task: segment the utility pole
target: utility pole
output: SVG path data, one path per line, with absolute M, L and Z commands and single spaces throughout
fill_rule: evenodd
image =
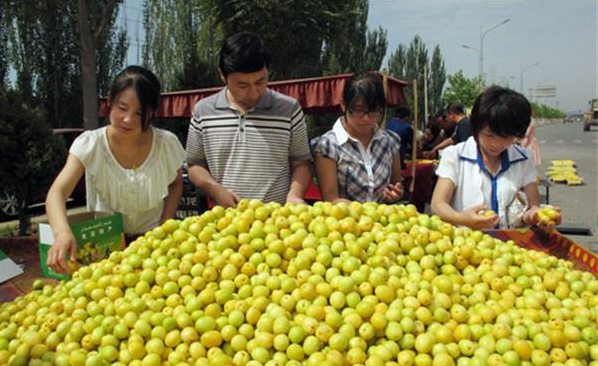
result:
M 424 117 L 423 126 L 427 125 L 428 119 L 428 82 L 427 69 L 427 65 L 428 64 L 424 65 Z

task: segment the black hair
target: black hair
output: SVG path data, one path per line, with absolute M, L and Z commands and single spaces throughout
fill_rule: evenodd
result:
M 343 100 L 346 108 L 350 110 L 354 102 L 358 97 L 362 97 L 367 106 L 370 111 L 382 109 L 386 106 L 386 99 L 383 84 L 381 79 L 377 74 L 370 72 L 357 75 L 355 74 L 346 81 L 343 92 Z
M 434 116 L 434 120 L 437 121 L 440 117 L 440 119 L 445 120 L 446 118 L 446 111 L 443 109 L 439 109 Z
M 425 127 L 425 128 L 429 128 L 431 131 L 433 136 L 436 137 L 440 132 L 440 128 L 436 122 L 434 121 L 430 121 Z
M 399 107 L 398 107 L 395 112 L 395 116 L 400 119 L 404 120 L 405 119 L 409 119 L 411 116 L 411 112 L 408 106 L 404 105 Z
M 465 114 L 465 109 L 462 103 L 458 102 L 452 102 L 447 105 L 445 112 L 445 114 L 448 113 L 456 114 L 460 115 Z
M 524 137 L 531 120 L 531 106 L 528 100 L 521 94 L 510 89 L 497 86 L 491 86 L 478 96 L 473 107 L 470 121 L 473 134 L 476 138 L 482 129 L 487 126 L 495 134 L 502 137 Z
M 112 107 L 112 103 L 117 99 L 120 93 L 130 88 L 134 89 L 141 106 L 142 130 L 146 131 L 151 122 L 150 113 L 158 110 L 160 97 L 160 84 L 158 78 L 150 71 L 140 66 L 128 66 L 117 75 L 111 84 L 109 93 L 110 107 Z
M 222 43 L 219 58 L 219 67 L 224 77 L 233 72 L 251 73 L 256 72 L 269 67 L 270 59 L 270 54 L 267 46 L 263 38 L 256 34 L 248 32 L 241 32 L 225 39 Z

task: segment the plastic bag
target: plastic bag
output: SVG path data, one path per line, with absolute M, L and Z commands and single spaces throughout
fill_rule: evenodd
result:
M 513 201 L 507 208 L 507 222 L 508 228 L 518 228 L 526 226 L 523 220 L 524 213 L 528 210 L 528 204 L 526 196 L 523 192 L 519 191 L 515 196 Z

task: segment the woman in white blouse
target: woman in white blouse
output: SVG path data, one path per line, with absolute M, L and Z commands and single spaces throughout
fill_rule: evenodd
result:
M 109 125 L 98 129 L 84 132 L 73 142 L 65 165 L 50 188 L 46 200 L 47 217 L 53 231 L 55 242 L 48 254 L 47 265 L 58 272 L 67 273 L 66 253 L 74 260 L 77 248 L 75 240 L 68 224 L 65 203 L 80 179 L 85 173 L 86 183 L 87 209 L 94 211 L 118 212 L 122 214 L 125 234 L 130 235 L 140 234 L 152 229 L 168 219 L 173 218 L 183 190 L 181 169 L 185 156 L 184 149 L 176 136 L 170 132 L 152 127 L 151 122 L 159 106 L 160 85 L 156 76 L 150 71 L 138 66 L 129 66 L 115 78 L 110 88 Z
M 528 208 L 520 219 L 524 224 L 546 226 L 538 220 L 539 196 L 536 180 L 536 167 L 532 152 L 516 145 L 517 140 L 522 139 L 525 135 L 531 119 L 531 106 L 524 96 L 509 89 L 493 86 L 484 91 L 476 100 L 472 109 L 471 124 L 473 135 L 466 141 L 443 150 L 442 157 L 436 173 L 438 177 L 431 204 L 432 211 L 451 224 L 468 226 L 473 229 L 506 228 L 517 224 L 508 220 L 508 208 L 514 201 L 517 193 L 522 189 L 527 198 Z M 482 214 L 486 210 L 493 210 L 492 215 Z M 560 215 L 556 220 L 557 225 L 561 220 Z

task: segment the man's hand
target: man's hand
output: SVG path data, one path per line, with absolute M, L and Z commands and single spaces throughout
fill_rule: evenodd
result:
M 48 253 L 46 265 L 56 272 L 64 274 L 70 274 L 70 269 L 66 257 L 67 253 L 69 253 L 69 261 L 74 263 L 76 259 L 77 247 L 76 241 L 71 231 L 69 231 L 62 234 L 55 234 L 55 240 Z
M 463 224 L 475 230 L 490 229 L 496 227 L 499 221 L 499 217 L 495 212 L 493 215 L 487 216 L 480 213 L 487 209 L 487 206 L 483 205 L 479 205 L 470 208 L 461 212 L 461 216 Z
M 223 186 L 218 184 L 216 188 L 213 191 L 211 195 L 216 204 L 221 206 L 225 208 L 232 207 L 236 207 L 239 201 L 240 201 L 240 197 L 233 191 L 228 189 Z
M 302 198 L 292 194 L 289 192 L 286 199 L 286 203 L 297 204 L 304 204 L 306 203 Z
M 386 203 L 392 203 L 397 201 L 403 196 L 404 192 L 403 186 L 401 182 L 396 182 L 398 183 L 390 184 L 383 190 L 382 195 L 382 201 Z

